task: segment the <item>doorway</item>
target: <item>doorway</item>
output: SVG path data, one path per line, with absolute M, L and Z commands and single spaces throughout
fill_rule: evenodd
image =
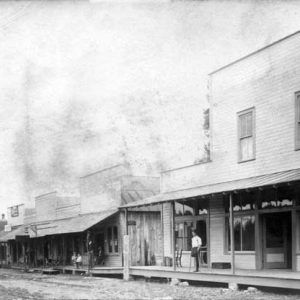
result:
M 279 213 L 271 213 L 263 215 L 263 268 L 268 269 L 286 269 L 291 268 L 292 261 L 291 232 L 291 212 L 283 212 Z

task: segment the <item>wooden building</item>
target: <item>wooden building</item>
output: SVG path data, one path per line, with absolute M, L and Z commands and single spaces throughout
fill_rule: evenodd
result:
M 210 158 L 207 162 L 166 171 L 161 174 L 161 194 L 124 206 L 124 210 L 154 205 L 159 206 L 163 216 L 162 222 L 163 226 L 164 256 L 175 258 L 175 247 L 183 250 L 182 265 L 188 266 L 190 257 L 191 243 L 191 229 L 195 228 L 203 240 L 204 263 L 213 268 L 229 262 L 233 272 L 237 269 L 282 269 L 300 271 L 300 50 L 300 31 L 289 36 L 213 72 L 209 76 L 210 128 Z
M 92 251 L 92 266 L 109 267 L 122 267 L 123 263 L 122 248 L 122 238 L 125 228 L 124 214 L 118 210 L 119 206 L 152 196 L 159 192 L 159 178 L 153 177 L 133 176 L 128 166 L 118 165 L 79 178 L 80 195 L 60 195 L 57 191 L 41 195 L 35 198 L 35 207 L 24 209 L 24 217 L 19 226 L 14 228 L 0 239 L 7 242 L 12 265 L 22 265 L 27 258 L 27 265 L 34 267 L 52 267 L 72 265 L 71 257 L 74 253 L 82 255 L 82 267 L 88 267 L 90 254 Z M 147 209 L 134 212 L 130 215 L 137 229 L 141 234 L 142 239 L 138 240 L 138 245 L 147 255 L 143 253 L 137 263 L 150 263 L 150 253 L 147 252 L 151 237 L 156 236 L 155 230 L 160 220 L 160 211 L 149 211 Z M 151 257 L 160 257 L 159 249 L 151 249 Z M 148 228 L 148 221 L 154 226 Z M 90 240 L 91 246 L 87 245 Z

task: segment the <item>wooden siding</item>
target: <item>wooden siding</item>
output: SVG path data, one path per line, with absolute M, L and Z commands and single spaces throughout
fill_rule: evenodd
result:
M 57 196 L 57 192 L 52 192 L 54 193 L 50 193 L 36 197 L 35 199 L 36 219 L 37 222 L 42 221 L 48 220 L 52 220 L 56 219 Z
M 128 212 L 128 221 L 133 221 L 137 224 L 128 226 L 128 232 L 130 239 L 131 265 L 162 265 L 162 260 L 163 242 L 161 226 L 161 219 L 160 212 Z
M 300 73 L 300 33 L 293 36 L 212 75 L 210 79 L 210 113 L 212 162 L 169 171 L 162 174 L 162 191 L 169 191 L 233 180 L 266 174 L 293 169 L 300 168 L 300 151 L 295 151 L 295 92 L 299 91 Z M 237 112 L 255 107 L 255 142 L 256 155 L 255 160 L 240 163 L 238 161 L 237 120 Z
M 112 183 L 116 181 L 119 181 L 121 176 L 130 175 L 130 169 L 123 165 L 118 165 L 110 168 L 105 169 L 85 176 L 80 178 L 80 193 L 82 197 L 87 197 L 95 195 L 100 194 L 105 190 L 109 189 Z

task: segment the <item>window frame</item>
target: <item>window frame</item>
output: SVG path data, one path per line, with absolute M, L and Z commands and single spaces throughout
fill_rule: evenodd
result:
M 300 91 L 299 91 L 295 93 L 295 151 L 300 150 Z
M 224 224 L 225 246 L 224 252 L 225 254 L 229 254 L 231 253 L 231 249 L 229 250 L 230 243 L 229 242 L 230 222 L 230 218 L 229 214 L 225 214 L 224 219 Z M 256 219 L 256 215 L 254 211 L 249 213 L 249 211 L 243 211 L 245 212 L 234 213 L 233 218 L 240 218 L 241 220 L 246 217 L 254 217 L 254 226 L 257 221 Z M 253 254 L 256 252 L 255 243 L 255 236 L 254 239 L 254 250 L 242 250 L 243 246 L 242 229 L 240 233 L 241 243 L 241 250 L 235 250 L 233 251 L 237 254 Z
M 113 226 L 108 226 L 106 229 L 107 248 L 107 254 L 110 255 L 115 255 L 119 254 L 119 227 L 116 225 L 111 225 Z M 110 242 L 112 242 L 112 251 L 110 251 Z M 117 235 L 115 238 L 115 228 L 117 228 Z M 111 238 L 109 238 L 109 231 L 111 234 Z M 115 245 L 115 241 L 117 241 L 117 245 Z M 117 246 L 117 250 L 116 252 L 116 248 Z
M 237 127 L 238 137 L 237 141 L 238 145 L 238 163 L 241 163 L 251 161 L 256 159 L 256 139 L 255 120 L 255 107 L 252 107 L 241 111 L 237 113 Z M 244 115 L 248 114 L 251 113 L 252 115 L 252 135 L 246 136 L 241 137 L 241 117 Z M 246 159 L 242 159 L 241 142 L 243 139 L 251 137 L 253 138 L 253 150 L 252 148 L 253 156 L 250 158 Z

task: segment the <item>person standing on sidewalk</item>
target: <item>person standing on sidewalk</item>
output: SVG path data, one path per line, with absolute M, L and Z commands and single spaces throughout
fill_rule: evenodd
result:
M 198 272 L 199 270 L 199 256 L 200 248 L 202 245 L 202 241 L 200 237 L 197 234 L 196 230 L 193 230 L 192 233 L 192 249 L 191 256 L 195 258 L 195 268 L 194 272 Z

